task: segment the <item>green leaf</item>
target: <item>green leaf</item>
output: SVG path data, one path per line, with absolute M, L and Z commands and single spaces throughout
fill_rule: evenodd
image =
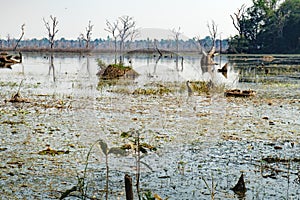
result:
M 118 147 L 112 147 L 112 149 L 111 147 L 108 153 L 108 154 L 112 154 L 124 156 L 126 155 L 126 151 L 125 150 Z
M 99 141 L 99 144 L 103 153 L 106 155 L 108 154 L 108 146 L 106 142 L 104 142 L 101 138 Z

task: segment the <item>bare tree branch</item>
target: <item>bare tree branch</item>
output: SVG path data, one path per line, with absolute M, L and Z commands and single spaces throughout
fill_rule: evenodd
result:
M 179 30 L 182 28 L 179 27 L 177 31 L 174 27 L 171 31 L 173 34 L 174 40 L 175 38 L 176 46 L 176 52 L 178 55 L 179 49 L 179 43 L 178 45 L 179 41 L 179 36 L 183 33 Z
M 217 33 L 217 29 L 218 27 L 214 21 L 212 19 L 211 26 L 208 22 L 207 26 L 209 30 L 210 35 L 213 42 L 213 46 L 215 46 L 215 44 Z
M 208 57 L 209 55 L 212 59 L 213 58 L 215 51 L 216 42 L 217 32 L 218 27 L 216 23 L 212 20 L 211 25 L 209 23 L 207 24 L 209 31 L 212 41 L 212 46 L 208 54 Z
M 119 21 L 117 20 L 113 23 L 112 23 L 107 20 L 106 19 L 106 24 L 107 28 L 103 29 L 106 31 L 112 34 L 112 35 L 114 39 L 114 44 L 115 60 L 115 65 L 117 61 L 116 57 L 117 49 L 117 39 L 119 36 L 119 34 L 117 33 Z
M 120 51 L 122 51 L 124 47 L 124 43 L 128 37 L 132 34 L 132 30 L 134 30 L 136 25 L 136 23 L 133 19 L 132 17 L 127 16 L 123 16 L 119 18 L 121 25 L 122 26 L 118 27 L 119 35 L 121 41 L 120 42 Z
M 241 8 L 238 9 L 236 13 L 235 12 L 233 17 L 233 15 L 230 15 L 230 16 L 232 20 L 232 22 L 235 28 L 239 33 L 240 38 L 241 37 L 243 33 L 243 28 L 241 24 L 241 22 L 244 16 L 245 12 L 245 7 L 246 7 L 244 3 L 241 7 Z
M 139 29 L 133 28 L 130 34 L 130 42 L 128 46 L 129 50 L 130 48 L 130 46 L 133 41 L 140 35 L 140 33 Z
M 14 48 L 13 51 L 15 51 L 17 49 L 18 45 L 22 38 L 23 38 L 25 30 L 24 32 L 24 30 L 25 24 L 22 24 L 21 28 L 22 32 L 20 37 L 18 41 L 17 42 L 17 43 Z
M 194 37 L 193 36 L 193 40 L 195 44 L 195 45 L 199 51 L 203 54 L 207 54 L 206 53 L 203 48 L 202 46 L 201 37 L 202 36 L 198 35 Z
M 82 40 L 86 42 L 86 47 L 88 50 L 90 42 L 92 33 L 92 30 L 94 25 L 91 25 L 91 21 L 90 20 L 87 28 L 86 26 L 86 35 L 82 34 L 80 34 L 81 41 Z
M 50 14 L 50 18 L 52 22 L 52 25 L 50 25 L 48 21 L 45 20 L 45 18 L 43 18 L 44 24 L 48 32 L 48 35 L 50 44 L 50 48 L 53 49 L 54 43 L 54 38 L 58 31 L 56 28 L 57 28 L 58 22 L 56 18 L 51 15 Z

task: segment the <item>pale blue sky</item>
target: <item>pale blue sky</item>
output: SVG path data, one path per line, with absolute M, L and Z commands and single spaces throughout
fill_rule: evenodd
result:
M 206 0 L 85 0 L 83 1 L 74 0 L 0 0 L 1 5 L 0 20 L 0 38 L 6 39 L 8 34 L 13 38 L 18 38 L 21 33 L 21 25 L 25 22 L 25 34 L 24 39 L 48 37 L 43 21 L 43 17 L 48 21 L 50 15 L 56 16 L 59 22 L 58 27 L 59 31 L 56 39 L 63 37 L 67 39 L 76 39 L 80 33 L 84 33 L 90 19 L 94 27 L 92 34 L 92 39 L 99 38 L 105 38 L 109 34 L 104 31 L 106 19 L 113 21 L 123 15 L 128 15 L 134 18 L 139 28 L 158 28 L 171 29 L 180 27 L 183 34 L 191 38 L 198 35 L 204 37 L 209 34 L 207 26 L 207 23 L 214 20 L 218 26 L 218 32 L 222 34 L 222 38 L 231 36 L 237 33 L 232 24 L 230 16 L 243 4 L 250 6 L 252 5 L 252 0 L 216 0 L 212 1 Z

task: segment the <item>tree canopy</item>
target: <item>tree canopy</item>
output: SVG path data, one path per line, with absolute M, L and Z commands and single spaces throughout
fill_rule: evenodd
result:
M 253 5 L 247 8 L 243 5 L 234 15 L 231 15 L 234 27 L 236 28 L 239 34 L 230 39 L 229 45 L 230 45 L 229 51 L 239 53 L 300 53 L 300 0 L 286 0 L 282 2 L 279 0 L 253 0 Z

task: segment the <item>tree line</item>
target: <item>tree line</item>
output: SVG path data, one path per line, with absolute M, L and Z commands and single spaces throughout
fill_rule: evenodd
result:
M 174 39 L 162 39 L 158 40 L 144 39 L 138 40 L 138 39 L 131 42 L 127 41 L 125 43 L 125 51 L 135 50 L 140 49 L 153 49 L 156 45 L 160 49 L 168 50 L 176 52 L 178 45 L 179 52 L 185 52 L 189 51 L 193 52 L 199 52 L 199 48 L 196 43 L 195 39 L 183 40 L 178 40 L 178 44 Z M 75 39 L 68 39 L 62 38 L 54 40 L 54 47 L 53 51 L 91 51 L 91 50 L 107 52 L 114 52 L 115 48 L 114 39 L 110 37 L 104 38 L 106 39 L 100 38 L 92 39 L 89 41 L 88 48 L 86 48 L 87 44 L 83 40 Z M 18 42 L 18 40 L 13 38 L 7 39 L 0 39 L 0 50 L 12 50 L 18 44 L 18 51 L 35 51 L 42 50 L 46 51 L 50 49 L 49 42 L 49 38 L 22 40 Z M 222 39 L 222 40 L 216 39 L 216 50 L 219 51 L 220 49 L 220 42 L 222 46 L 222 52 L 225 52 L 228 47 L 228 39 Z M 212 39 L 208 36 L 200 40 L 200 42 L 206 50 L 212 45 Z M 119 46 L 119 41 L 117 41 L 117 46 Z
M 186 41 L 179 40 L 180 33 L 180 28 L 171 30 L 174 38 L 166 40 L 139 40 L 135 39 L 139 36 L 139 30 L 136 26 L 136 22 L 131 16 L 122 16 L 113 21 L 106 20 L 106 27 L 104 30 L 110 35 L 105 39 L 100 39 L 91 40 L 93 25 L 90 20 L 83 34 L 82 32 L 76 40 L 57 39 L 56 35 L 58 32 L 58 22 L 57 18 L 51 15 L 49 20 L 43 19 L 44 24 L 49 36 L 40 40 L 35 39 L 29 40 L 21 40 L 24 34 L 24 23 L 21 28 L 22 32 L 21 37 L 17 40 L 7 36 L 7 40 L 0 39 L 0 49 L 14 49 L 18 48 L 27 49 L 43 49 L 47 50 L 57 48 L 61 50 L 71 50 L 75 49 L 80 50 L 84 49 L 88 51 L 92 49 L 99 50 L 119 52 L 123 52 L 129 50 L 151 48 L 157 49 L 159 48 L 174 51 L 198 51 L 203 52 L 203 48 L 206 51 L 214 47 L 217 51 L 231 53 L 300 53 L 300 0 L 252 0 L 253 5 L 249 7 L 243 5 L 234 13 L 230 15 L 234 27 L 238 32 L 236 36 L 224 40 L 218 39 L 217 25 L 213 20 L 211 24 L 207 23 L 210 35 L 202 39 L 198 36 Z
M 104 30 L 109 34 L 105 40 L 101 38 L 92 40 L 92 36 L 93 24 L 89 21 L 88 25 L 83 33 L 81 33 L 76 40 L 66 40 L 65 38 L 57 39 L 57 34 L 59 31 L 59 20 L 54 16 L 50 15 L 49 20 L 43 18 L 44 25 L 47 31 L 47 37 L 41 39 L 21 40 L 24 34 L 24 30 L 25 24 L 23 24 L 21 28 L 22 32 L 20 39 L 10 38 L 9 34 L 7 35 L 7 39 L 0 39 L 0 50 L 14 50 L 18 49 L 24 51 L 82 51 L 89 51 L 93 50 L 114 52 L 114 53 L 127 51 L 141 49 L 162 49 L 177 52 L 175 53 L 186 51 L 196 51 L 201 53 L 210 49 L 213 47 L 218 51 L 225 51 L 228 47 L 228 43 L 227 39 L 216 39 L 217 31 L 217 26 L 213 20 L 211 26 L 208 22 L 208 28 L 211 35 L 202 39 L 198 36 L 185 41 L 178 38 L 182 33 L 179 28 L 170 30 L 171 35 L 171 39 L 163 39 L 159 40 L 146 38 L 148 39 L 136 40 L 140 33 L 140 30 L 136 26 L 136 21 L 131 16 L 123 16 L 119 17 L 114 21 L 110 21 L 106 20 L 106 27 Z
M 300 53 L 300 0 L 287 0 L 283 1 L 277 0 L 253 0 L 253 5 L 249 7 L 243 5 L 233 14 L 231 16 L 232 21 L 235 28 L 239 33 L 229 40 L 229 47 L 228 51 L 232 53 Z

